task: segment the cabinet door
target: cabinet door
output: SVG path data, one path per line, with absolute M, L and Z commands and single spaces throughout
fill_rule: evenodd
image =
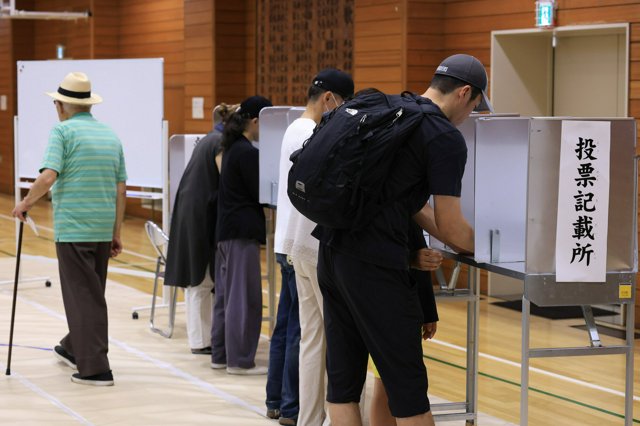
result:
M 583 35 L 578 33 L 564 34 L 558 31 L 555 53 L 554 80 L 554 99 L 553 116 L 593 117 L 625 117 L 627 102 L 627 57 L 626 34 L 603 34 Z

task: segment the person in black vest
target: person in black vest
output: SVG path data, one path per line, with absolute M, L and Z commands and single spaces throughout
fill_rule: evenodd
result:
M 266 239 L 265 217 L 263 207 L 259 202 L 259 151 L 251 144 L 259 138 L 258 118 L 261 109 L 272 105 L 268 99 L 260 96 L 253 96 L 244 100 L 236 112 L 230 116 L 223 133 L 222 144 L 223 150 L 218 201 L 216 270 L 215 274 L 216 292 L 212 332 L 212 369 L 226 369 L 228 374 L 249 375 L 266 374 L 267 368 L 254 365 L 260 332 L 262 313 L 262 298 L 260 256 L 260 244 L 264 244 Z
M 184 287 L 187 319 L 187 330 L 189 345 L 193 354 L 211 354 L 211 335 L 213 304 L 213 278 L 216 241 L 215 240 L 215 228 L 217 217 L 217 207 L 219 171 L 214 160 L 221 147 L 222 130 L 227 119 L 238 106 L 222 103 L 214 109 L 214 129 L 198 142 L 184 171 L 179 184 L 172 213 L 164 281 L 166 285 Z
M 325 325 L 327 340 L 328 401 L 331 419 L 341 425 L 362 425 L 358 404 L 366 376 L 368 354 L 370 354 L 379 372 L 388 396 L 390 412 L 397 420 L 398 425 L 434 425 L 427 393 L 427 377 L 422 355 L 421 334 L 424 318 L 409 272 L 408 221 L 413 217 L 423 228 L 450 247 L 461 252 L 472 252 L 474 245 L 473 230 L 463 217 L 460 204 L 461 183 L 468 151 L 463 137 L 456 127 L 474 110 L 487 110 L 489 106 L 486 98 L 487 76 L 483 65 L 474 57 L 467 55 L 452 55 L 439 65 L 427 91 L 417 100 L 433 112 L 426 115 L 395 155 L 381 194 L 382 206 L 364 227 L 353 230 L 339 230 L 318 226 L 313 233 L 320 241 L 318 277 L 324 300 Z M 426 203 L 430 196 L 435 200 L 433 209 Z

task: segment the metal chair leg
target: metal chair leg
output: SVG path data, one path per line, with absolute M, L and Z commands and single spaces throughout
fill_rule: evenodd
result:
M 163 262 L 161 258 L 159 257 L 156 264 L 156 270 L 155 274 L 151 308 L 150 317 L 150 327 L 151 331 L 160 335 L 166 338 L 171 338 L 174 329 L 177 297 L 177 287 L 170 288 L 169 299 L 169 321 L 168 328 L 166 331 L 155 326 L 155 311 L 156 305 L 158 284 L 160 273 L 160 268 Z

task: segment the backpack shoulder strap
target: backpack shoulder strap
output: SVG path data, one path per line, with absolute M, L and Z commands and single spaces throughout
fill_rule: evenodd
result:
M 410 99 L 414 101 L 418 105 L 419 105 L 425 115 L 439 116 L 446 119 L 446 117 L 442 111 L 429 99 L 421 96 L 409 91 L 404 91 L 401 93 L 401 97 Z

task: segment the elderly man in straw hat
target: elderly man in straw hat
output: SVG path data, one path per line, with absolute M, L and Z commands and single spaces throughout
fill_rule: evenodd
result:
M 116 257 L 122 250 L 120 232 L 125 206 L 126 173 L 122 145 L 115 133 L 107 126 L 95 120 L 90 112 L 92 105 L 102 102 L 102 98 L 91 91 L 91 83 L 84 73 L 72 72 L 65 77 L 56 92 L 46 93 L 52 98 L 60 121 L 51 131 L 40 174 L 24 199 L 15 206 L 13 215 L 24 222 L 26 212 L 52 187 L 54 215 L 54 233 L 61 285 L 69 332 L 54 349 L 54 354 L 58 359 L 77 371 L 70 379 L 76 383 L 99 386 L 114 385 L 108 358 L 108 323 L 105 290 L 107 269 L 109 257 Z

